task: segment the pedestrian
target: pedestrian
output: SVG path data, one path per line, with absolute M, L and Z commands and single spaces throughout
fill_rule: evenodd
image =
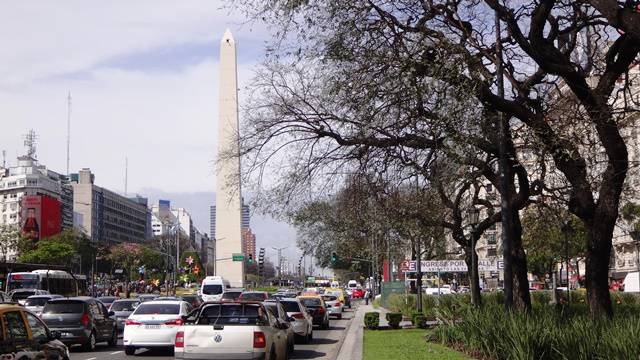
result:
M 370 291 L 371 290 L 367 289 L 364 296 L 365 298 L 365 305 L 368 305 L 369 304 L 370 292 Z

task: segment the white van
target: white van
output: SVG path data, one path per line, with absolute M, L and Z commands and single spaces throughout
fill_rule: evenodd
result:
M 228 280 L 223 279 L 221 276 L 208 276 L 203 279 L 200 290 L 199 289 L 198 294 L 204 302 L 211 301 L 217 301 L 221 300 L 223 294 L 226 290 L 230 288 L 230 284 Z
M 349 280 L 347 284 L 347 288 L 352 290 L 359 287 L 359 283 L 355 280 Z
M 639 272 L 629 272 L 626 276 L 623 283 L 624 285 L 624 292 L 640 292 L 639 281 Z

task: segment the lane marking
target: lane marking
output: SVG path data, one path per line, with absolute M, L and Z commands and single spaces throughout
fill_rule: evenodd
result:
M 118 354 L 123 352 L 121 351 L 116 351 L 111 353 L 109 354 L 111 355 L 113 355 Z
M 87 359 L 85 360 L 93 360 L 98 359 L 96 357 L 92 357 Z

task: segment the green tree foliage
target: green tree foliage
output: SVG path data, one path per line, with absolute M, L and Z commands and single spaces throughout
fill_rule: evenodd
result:
M 76 253 L 76 248 L 70 240 L 66 238 L 57 236 L 53 236 L 39 241 L 34 249 L 27 252 L 20 256 L 19 259 L 22 262 L 44 264 L 63 265 L 68 264 Z
M 525 211 L 522 218 L 524 247 L 527 252 L 530 272 L 541 277 L 552 272 L 555 265 L 562 261 L 566 261 L 567 255 L 570 259 L 584 256 L 586 236 L 586 230 L 581 220 L 564 210 L 542 206 L 534 206 Z
M 21 234 L 17 226 L 4 225 L 0 225 L 0 251 L 3 255 L 5 263 L 7 260 L 7 254 L 11 249 L 15 249 L 20 242 L 21 238 Z

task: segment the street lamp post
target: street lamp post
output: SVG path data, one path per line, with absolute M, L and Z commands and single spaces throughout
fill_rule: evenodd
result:
M 571 224 L 570 220 L 566 220 L 562 225 L 561 229 L 564 235 L 565 244 L 565 258 L 566 268 L 567 290 L 567 298 L 570 304 L 571 300 L 569 273 L 569 265 L 570 263 L 568 246 L 569 242 L 569 237 L 573 232 L 573 228 Z
M 472 288 L 472 304 L 475 306 L 479 306 L 478 299 L 480 295 L 476 293 L 479 291 L 479 286 L 477 286 L 479 281 L 477 270 L 476 261 L 477 263 L 476 254 L 476 235 L 475 231 L 478 223 L 479 217 L 479 211 L 476 207 L 472 207 L 468 211 L 468 218 L 471 228 L 470 240 L 471 250 L 471 259 L 470 280 L 470 284 Z
M 630 236 L 631 236 L 635 243 L 636 249 L 636 270 L 637 270 L 639 274 L 638 279 L 638 287 L 640 290 L 640 248 L 640 232 L 635 230 L 630 232 Z

